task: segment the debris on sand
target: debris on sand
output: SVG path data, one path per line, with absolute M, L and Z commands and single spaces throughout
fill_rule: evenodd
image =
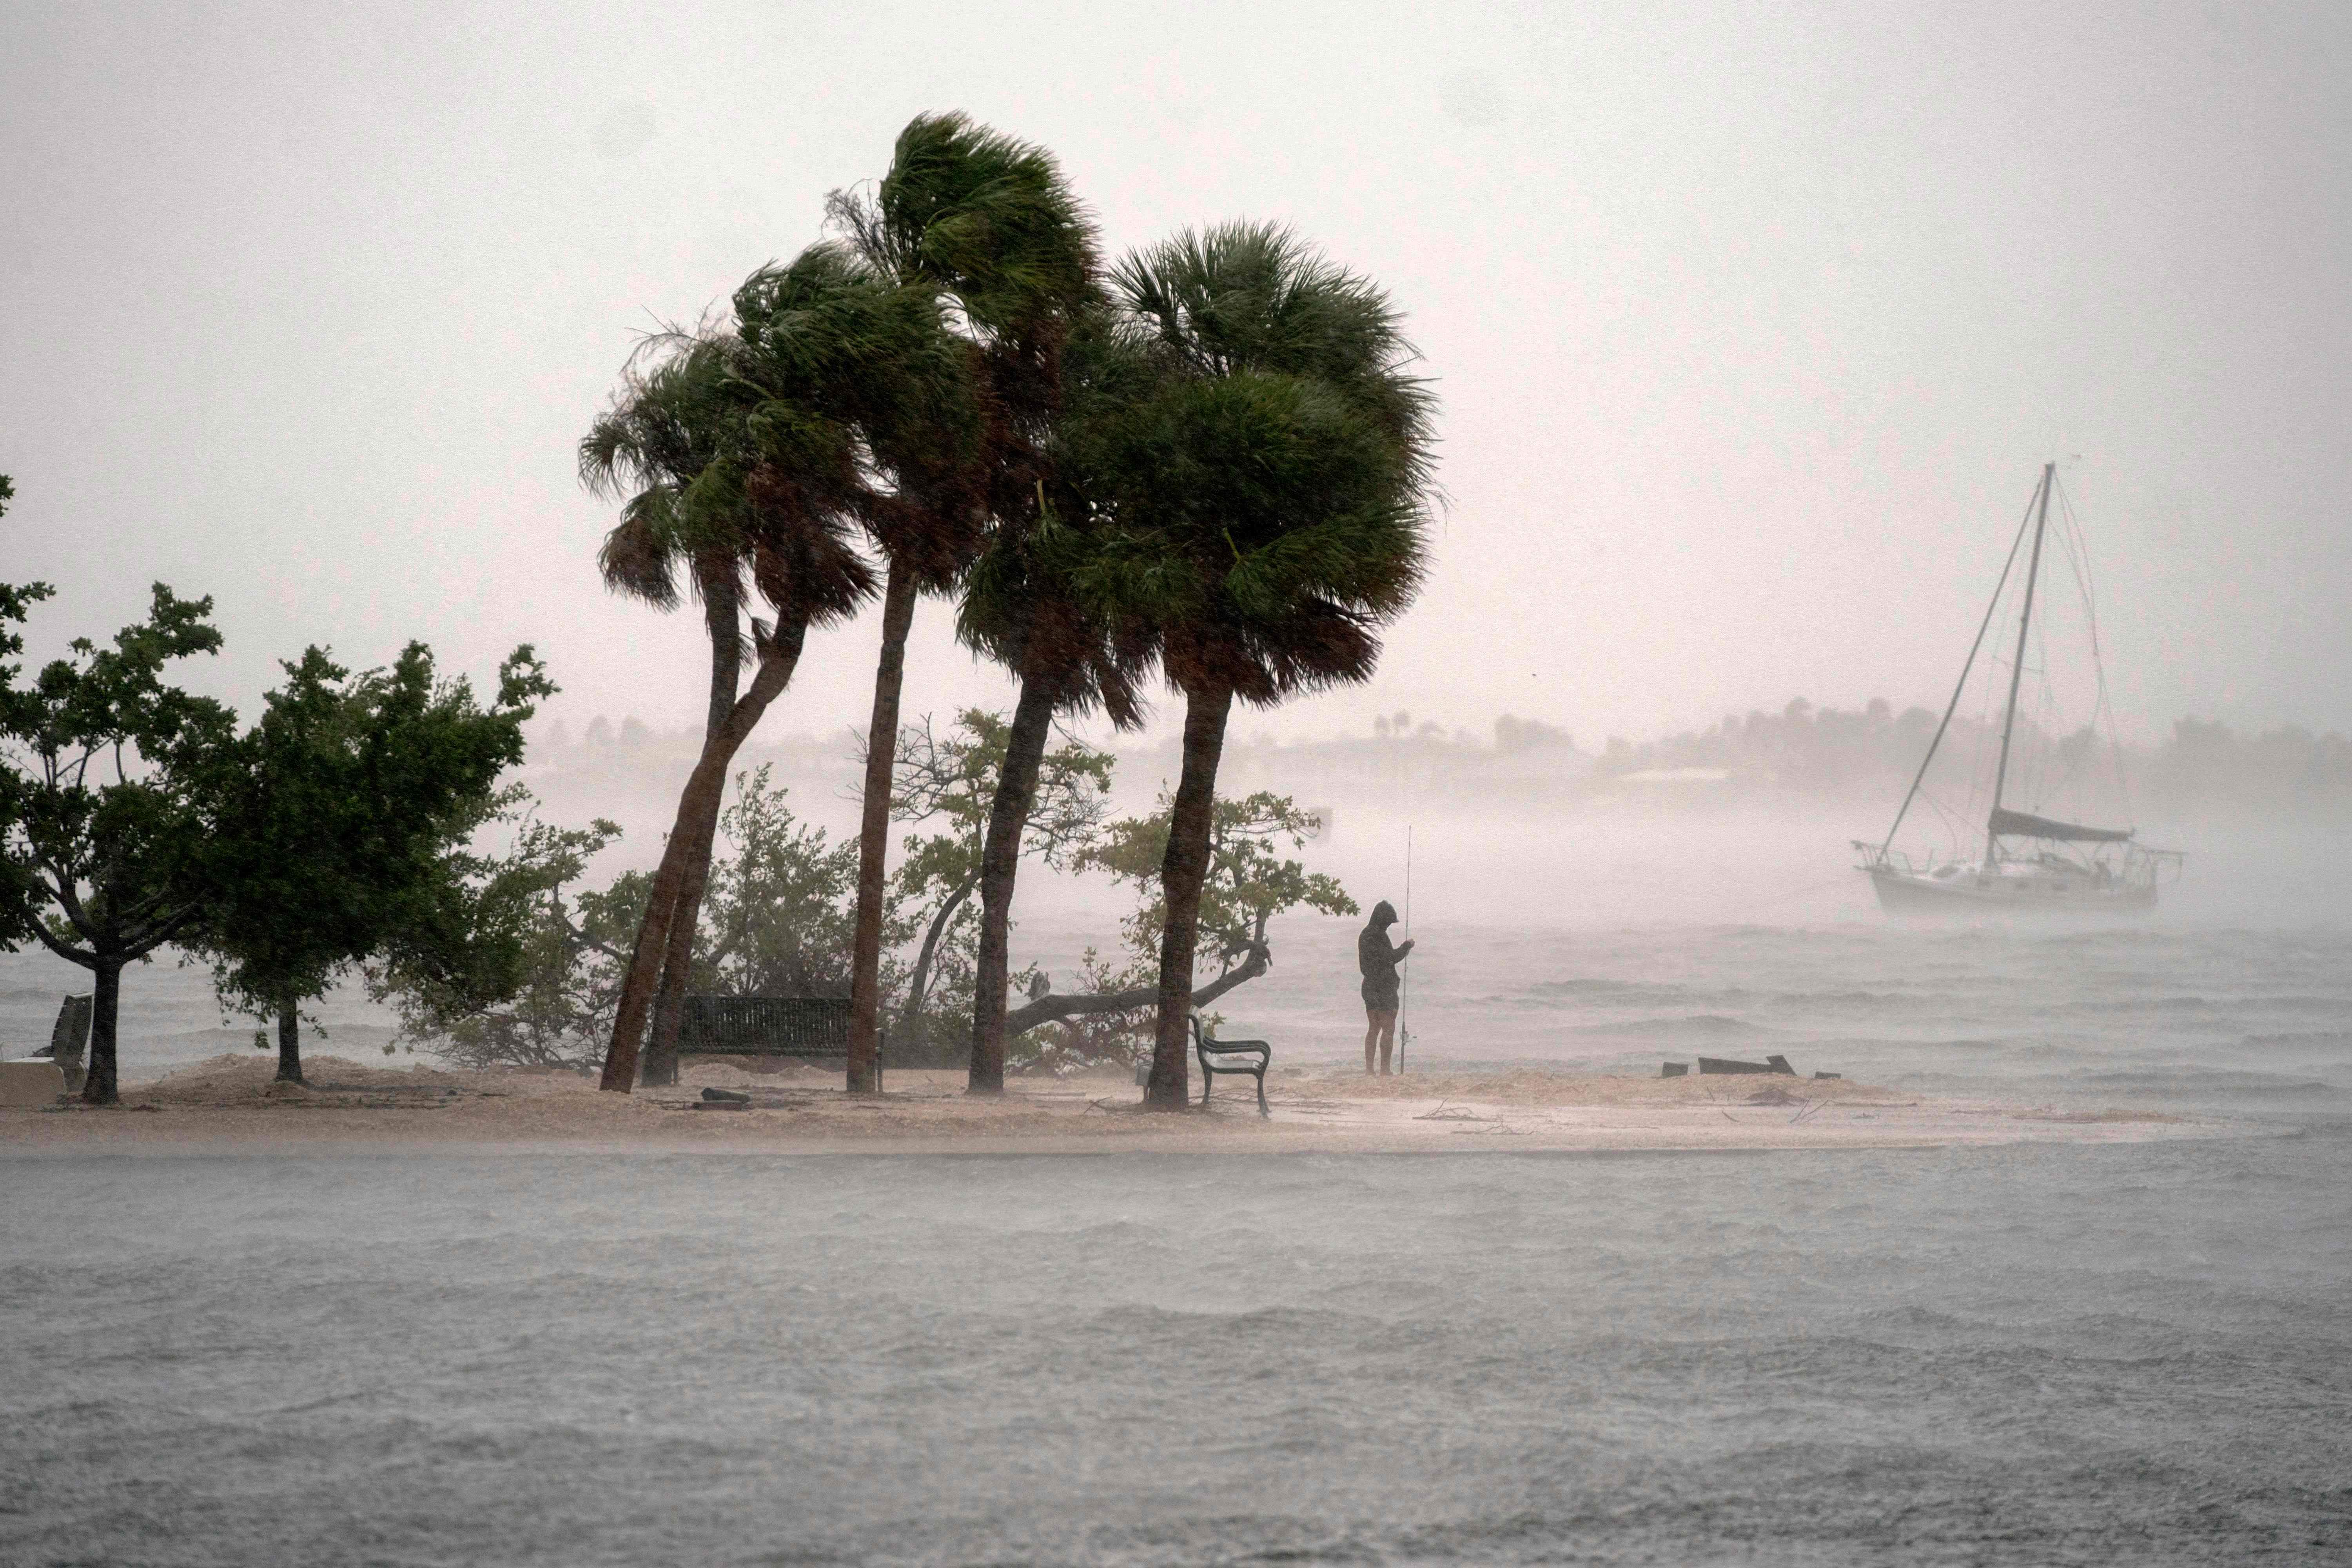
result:
M 1702 1057 L 1696 1058 L 1700 1074 L 1775 1074 L 1797 1076 L 1784 1057 L 1773 1054 L 1761 1063 Z

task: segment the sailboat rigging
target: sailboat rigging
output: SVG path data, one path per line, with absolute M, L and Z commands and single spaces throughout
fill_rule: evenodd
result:
M 1884 909 L 1905 913 L 2031 910 L 2070 911 L 2133 910 L 2154 908 L 2159 886 L 2178 877 L 2184 856 L 2137 844 L 2136 829 L 2089 826 L 2010 807 L 2007 803 L 2019 703 L 2056 478 L 2054 462 L 2045 465 L 1946 710 L 1884 841 L 1853 841 Z M 2031 544 L 1981 858 L 1971 862 L 1945 857 L 1920 866 L 1892 847 L 1949 730 L 2030 528 Z

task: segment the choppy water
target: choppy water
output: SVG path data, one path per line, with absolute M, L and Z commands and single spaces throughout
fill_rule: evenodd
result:
M 1430 922 L 1413 983 L 1421 1060 L 1637 1067 L 1718 1048 L 1940 1090 L 2226 1114 L 2266 1135 L 2132 1146 L 1751 1156 L 838 1157 L 528 1149 L 55 1155 L 0 1150 L 0 1562 L 38 1563 L 295 1563 L 1497 1562 L 1930 1563 L 2352 1562 L 2352 942 L 2342 927 L 1947 932 L 1856 921 L 1811 927 L 1667 926 L 1559 931 Z M 1299 1060 L 1354 1049 L 1340 930 L 1293 929 L 1276 972 L 1227 1005 Z M 127 1065 L 219 1047 L 152 999 L 171 971 L 132 980 Z

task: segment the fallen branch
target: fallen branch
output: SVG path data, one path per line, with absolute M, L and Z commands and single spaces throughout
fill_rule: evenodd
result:
M 1159 994 L 1156 985 L 1113 993 L 1050 994 L 1008 1014 L 1005 1026 L 1008 1039 L 1048 1023 L 1076 1017 L 1139 1011 L 1157 1005 Z M 1254 948 L 1247 962 L 1193 992 L 1190 1002 L 1195 1009 L 1206 1005 L 1270 969 L 1270 950 L 1261 943 Z

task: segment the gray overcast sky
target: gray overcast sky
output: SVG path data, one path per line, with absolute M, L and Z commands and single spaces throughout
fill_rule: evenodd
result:
M 2094 551 L 2110 670 L 2127 731 L 2186 714 L 2352 730 L 2352 7 L 1916 5 L 1531 7 L 1223 5 L 712 6 L 676 16 L 581 7 L 9 7 L 0 17 L 0 272 L 8 303 L 0 455 L 21 496 L 0 529 L 0 575 L 56 582 L 34 651 L 134 617 L 151 579 L 215 597 L 231 647 L 205 684 L 248 705 L 306 641 L 373 664 L 414 635 L 478 673 L 517 640 L 539 644 L 565 688 L 554 713 L 699 721 L 698 625 L 605 596 L 592 561 L 608 514 L 573 483 L 572 448 L 640 328 L 721 300 L 749 269 L 816 237 L 825 190 L 877 175 L 911 113 L 954 107 L 1056 150 L 1119 249 L 1190 223 L 1279 217 L 1393 289 L 1442 387 L 1449 513 L 1424 601 L 1394 632 L 1375 684 L 1237 721 L 1237 732 L 1328 733 L 1397 708 L 1479 728 L 1503 711 L 1636 738 L 1803 695 L 1823 704 L 1939 702 L 2042 458 L 2056 456 Z M 815 642 L 776 731 L 863 722 L 875 637 L 870 622 Z M 909 710 L 1008 700 L 929 609 L 917 634 Z

